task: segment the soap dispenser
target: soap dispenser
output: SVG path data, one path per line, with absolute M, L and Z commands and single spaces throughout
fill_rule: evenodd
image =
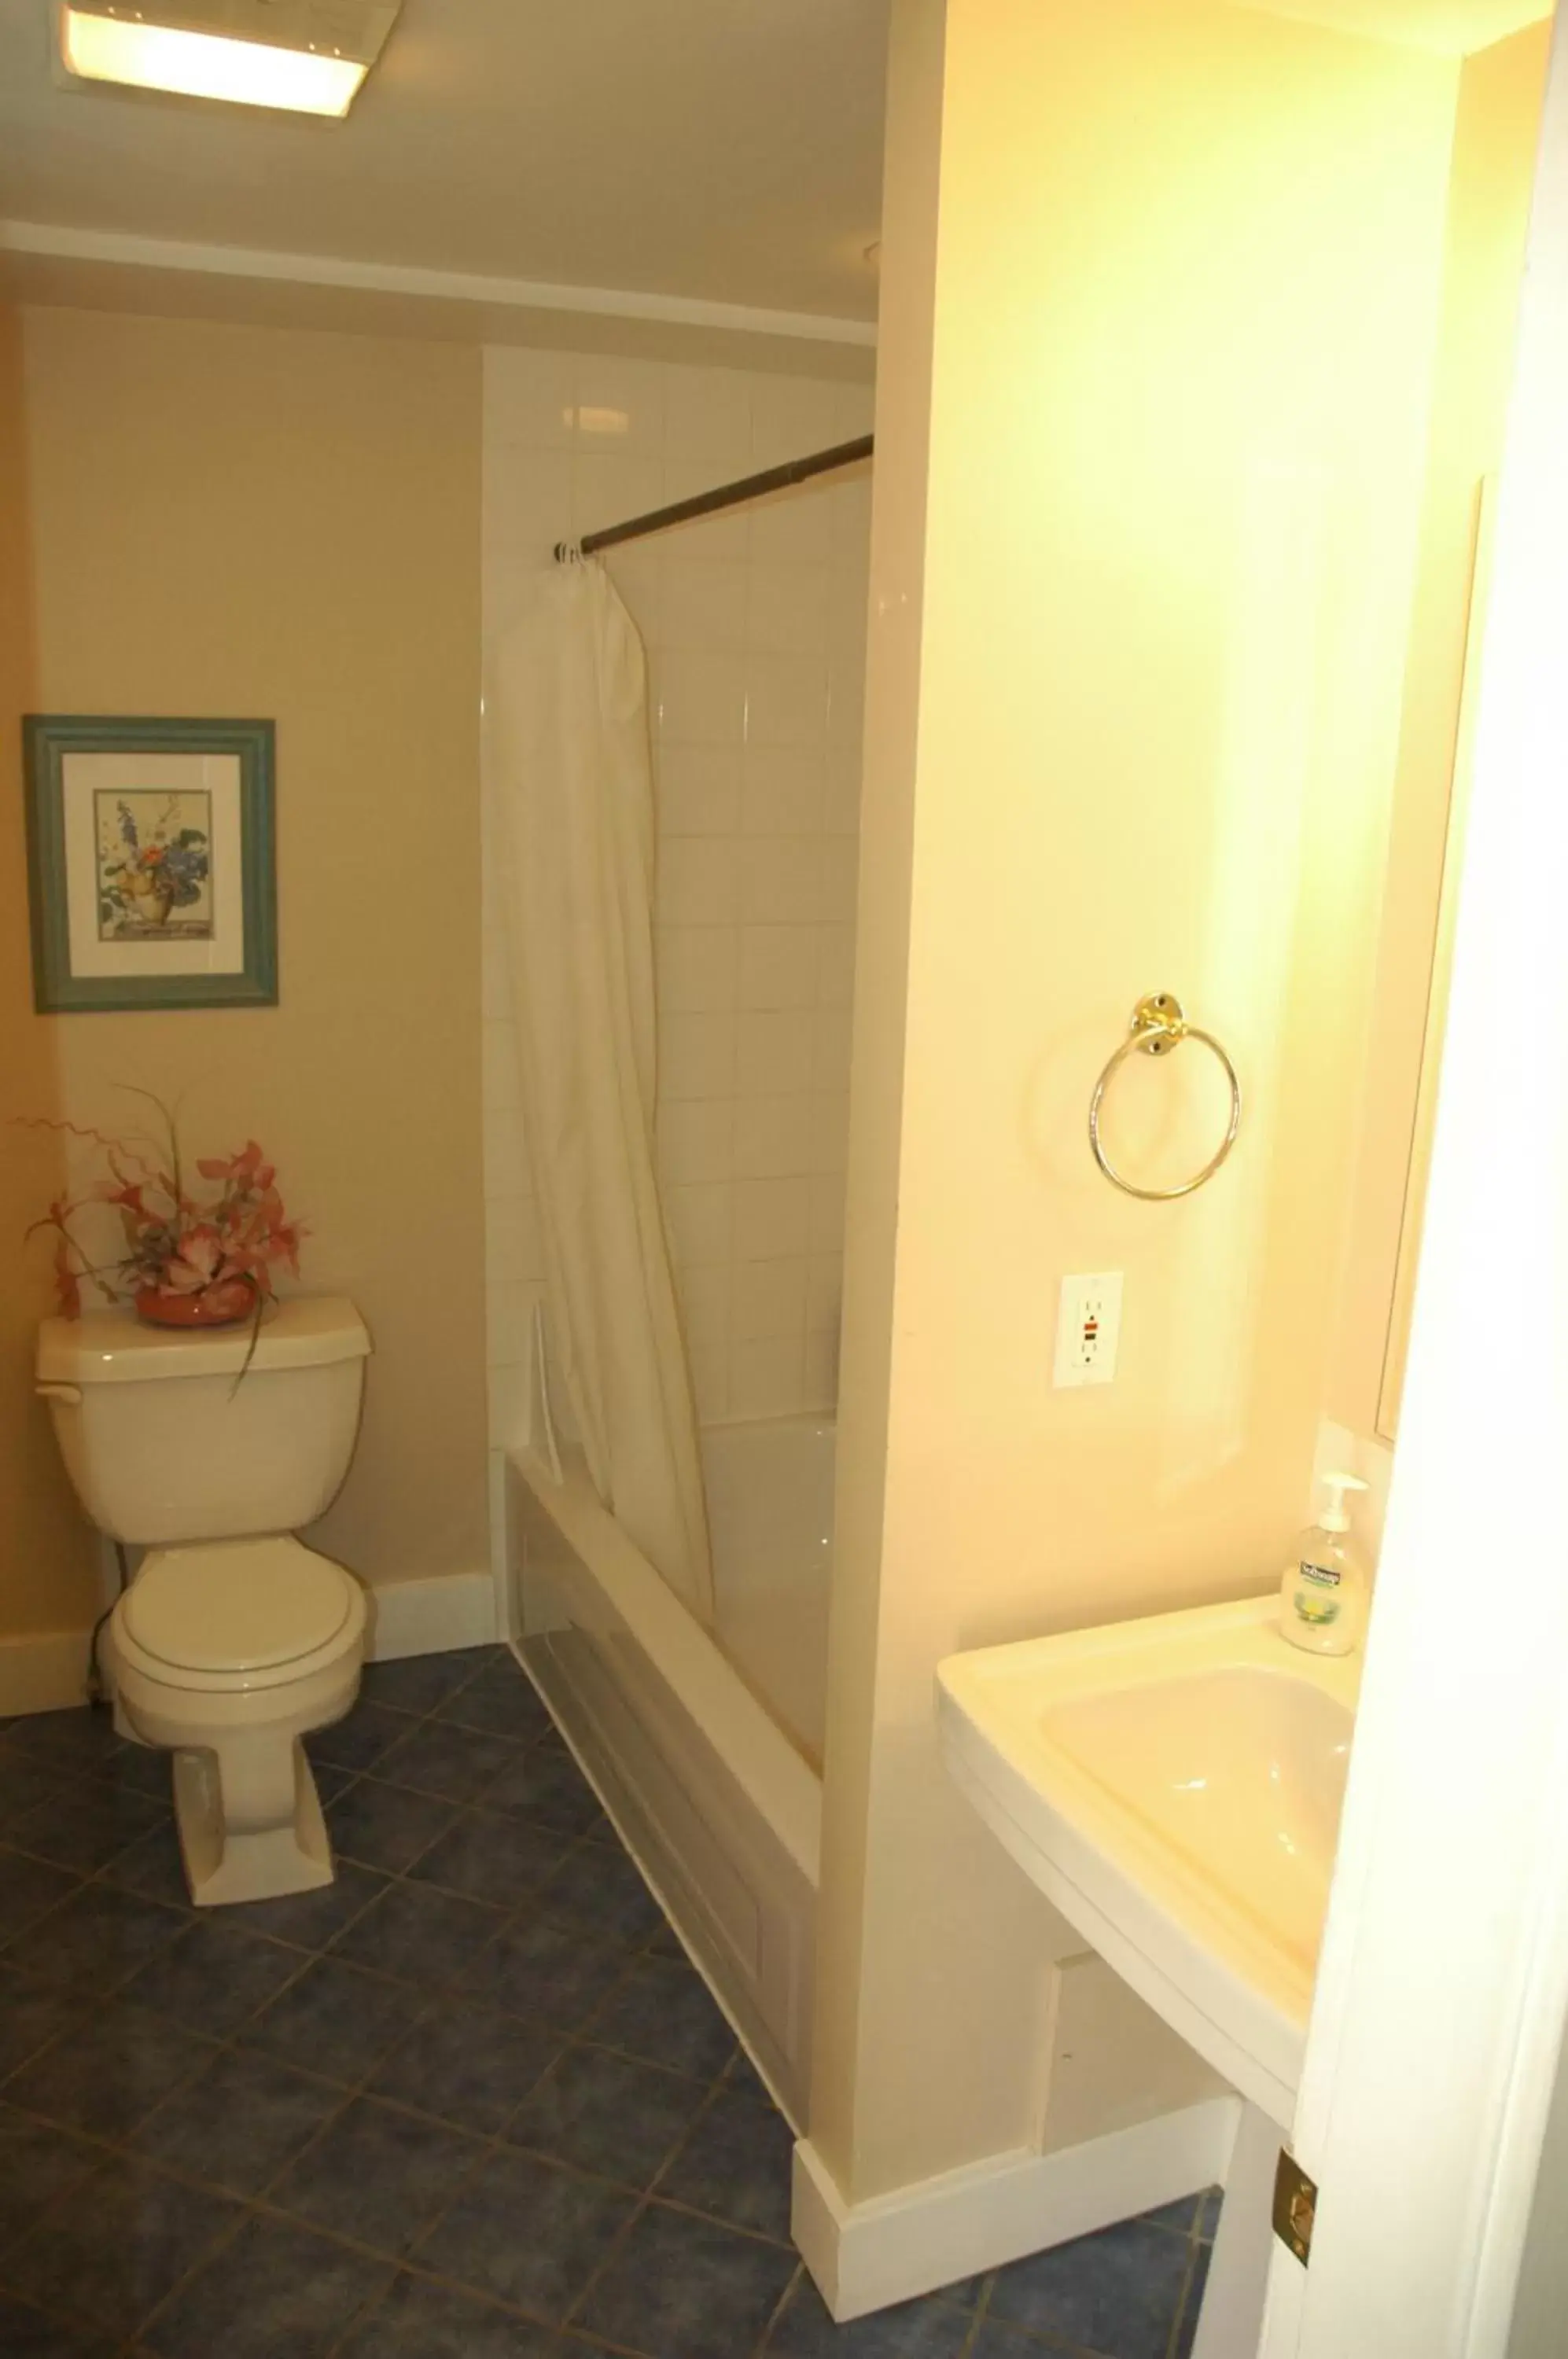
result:
M 1281 1633 L 1288 1642 L 1303 1650 L 1325 1656 L 1347 1656 L 1359 1641 L 1365 1620 L 1368 1582 L 1363 1566 L 1346 1544 L 1350 1519 L 1345 1504 L 1346 1493 L 1364 1492 L 1368 1486 L 1354 1475 L 1332 1472 L 1323 1477 L 1325 1504 L 1317 1522 L 1301 1534 L 1294 1560 L 1288 1567 L 1282 1582 Z

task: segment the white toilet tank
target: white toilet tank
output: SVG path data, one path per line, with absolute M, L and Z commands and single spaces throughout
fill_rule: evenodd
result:
M 252 1341 L 250 1325 L 202 1332 L 153 1328 L 126 1310 L 88 1313 L 74 1321 L 50 1318 L 40 1326 L 37 1364 L 38 1390 L 48 1399 L 66 1467 L 87 1516 L 111 1538 L 143 1546 L 292 1532 L 324 1513 L 346 1475 L 356 1436 L 369 1335 L 353 1303 L 342 1297 L 295 1297 L 276 1305 L 263 1324 L 249 1366 L 236 1386 Z

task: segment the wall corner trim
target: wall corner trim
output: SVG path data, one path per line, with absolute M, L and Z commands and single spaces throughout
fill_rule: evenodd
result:
M 287 284 L 416 298 L 516 312 L 610 317 L 870 349 L 877 342 L 876 320 L 780 310 L 674 294 L 571 285 L 317 254 L 282 253 L 238 245 L 165 239 L 109 229 L 0 219 L 0 253 L 234 280 Z
M 796 2144 L 793 2170 L 792 2234 L 834 2320 L 841 2323 L 1082 2235 L 1225 2180 L 1240 2110 L 1236 2097 L 1215 2097 L 1087 2142 L 1042 2155 L 1029 2149 L 1005 2153 L 860 2203 L 848 2204 L 809 2138 Z

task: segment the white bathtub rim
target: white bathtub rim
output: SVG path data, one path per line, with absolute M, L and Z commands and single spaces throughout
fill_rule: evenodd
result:
M 712 1636 L 679 1601 L 600 1501 L 578 1451 L 564 1457 L 560 1481 L 539 1454 L 527 1447 L 514 1453 L 513 1463 L 572 1548 L 585 1564 L 635 1642 L 650 1659 L 674 1696 L 718 1751 L 752 1804 L 767 1820 L 794 1865 L 815 1888 L 819 1886 L 822 1832 L 822 1781 L 721 1652 Z

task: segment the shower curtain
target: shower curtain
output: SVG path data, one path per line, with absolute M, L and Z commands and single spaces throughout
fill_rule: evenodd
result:
M 654 1168 L 655 1012 L 652 926 L 654 828 L 644 652 L 632 619 L 601 565 L 576 561 L 539 577 L 521 616 L 496 648 L 486 692 L 487 773 L 520 1058 L 523 1120 L 542 1231 L 550 1366 L 561 1382 L 600 1496 L 676 1593 L 706 1623 L 713 1622 L 713 1586 L 694 1412 Z

